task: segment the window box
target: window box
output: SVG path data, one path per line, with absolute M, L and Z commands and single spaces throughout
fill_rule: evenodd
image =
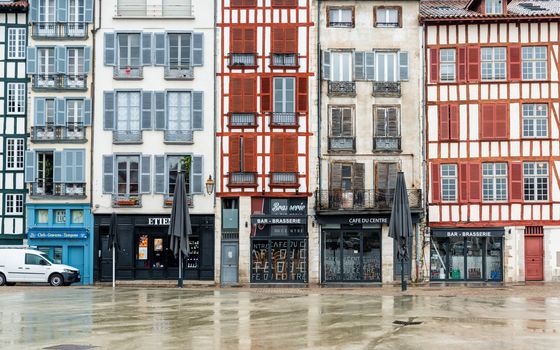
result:
M 238 68 L 253 68 L 257 67 L 256 58 L 256 54 L 254 53 L 231 53 L 229 57 L 229 67 Z
M 294 112 L 273 112 L 271 115 L 270 126 L 277 127 L 299 127 L 298 118 L 298 114 Z
M 228 187 L 257 187 L 257 172 L 231 172 L 227 175 L 229 176 L 229 180 Z
M 188 65 L 184 66 L 174 65 L 166 65 L 164 71 L 164 78 L 168 80 L 189 80 L 194 79 L 194 71 L 192 67 Z
M 165 130 L 164 133 L 164 141 L 170 143 L 182 143 L 191 144 L 194 142 L 193 137 L 193 131 L 191 130 Z
M 113 70 L 113 78 L 117 80 L 138 80 L 143 79 L 143 67 L 125 67 L 123 68 L 115 66 Z
M 141 207 L 141 199 L 140 195 L 127 195 L 113 194 L 112 199 L 112 206 L 115 207 Z
M 251 127 L 255 127 L 257 126 L 255 113 L 230 113 L 228 127 L 230 128 Z
M 271 172 L 271 176 L 270 187 L 299 187 L 298 176 L 298 172 Z
M 114 131 L 113 132 L 113 143 L 128 144 L 135 144 L 142 143 L 142 131 L 140 130 L 127 130 L 129 131 L 121 130 L 116 130 Z
M 330 137 L 329 138 L 329 151 L 344 151 L 355 152 L 356 148 L 355 147 L 355 137 L 351 136 L 332 136 Z
M 173 203 L 173 194 L 168 194 L 164 196 L 164 202 L 163 207 L 169 208 L 172 207 Z M 189 207 L 194 207 L 193 199 L 192 195 L 188 194 L 186 199 L 186 203 L 188 206 Z
M 356 97 L 356 83 L 353 81 L 329 81 L 328 86 L 328 95 L 331 97 Z
M 373 96 L 378 97 L 401 97 L 401 82 L 373 82 Z
M 278 67 L 279 68 L 298 68 L 299 66 L 298 54 L 294 53 L 285 53 L 281 54 L 277 53 L 273 53 L 271 56 L 271 62 L 270 67 L 274 68 Z

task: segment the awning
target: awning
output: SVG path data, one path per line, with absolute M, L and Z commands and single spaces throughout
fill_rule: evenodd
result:
M 504 228 L 432 228 L 430 231 L 430 235 L 433 237 L 503 237 L 505 233 Z
M 87 239 L 89 235 L 89 231 L 84 228 L 33 228 L 28 231 L 28 238 L 31 239 Z

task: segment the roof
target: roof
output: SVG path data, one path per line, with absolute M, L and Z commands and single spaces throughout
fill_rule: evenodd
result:
M 0 1 L 0 11 L 7 11 L 14 10 L 19 12 L 20 11 L 26 11 L 28 7 L 28 2 L 25 0 L 15 0 L 13 1 Z
M 560 16 L 560 0 L 512 0 L 508 5 L 507 13 L 498 15 L 486 15 L 482 13 L 474 11 L 470 8 L 473 0 L 422 0 L 420 4 L 420 14 L 422 19 L 439 19 L 482 18 L 498 18 L 527 17 Z

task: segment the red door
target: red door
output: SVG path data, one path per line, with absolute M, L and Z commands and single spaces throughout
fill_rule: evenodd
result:
M 541 281 L 544 279 L 543 266 L 543 235 L 525 235 L 525 269 L 526 281 Z

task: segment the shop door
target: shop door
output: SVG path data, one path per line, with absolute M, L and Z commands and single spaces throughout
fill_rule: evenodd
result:
M 221 276 L 221 284 L 230 284 L 238 282 L 238 242 L 229 242 L 225 243 L 222 243 Z
M 74 267 L 80 271 L 80 275 L 83 277 L 85 275 L 84 270 L 84 247 L 82 246 L 69 246 L 68 249 L 68 264 L 72 267 Z M 80 283 L 83 283 L 83 279 L 82 282 Z
M 541 281 L 544 279 L 543 268 L 543 235 L 525 235 L 525 261 L 526 281 Z

